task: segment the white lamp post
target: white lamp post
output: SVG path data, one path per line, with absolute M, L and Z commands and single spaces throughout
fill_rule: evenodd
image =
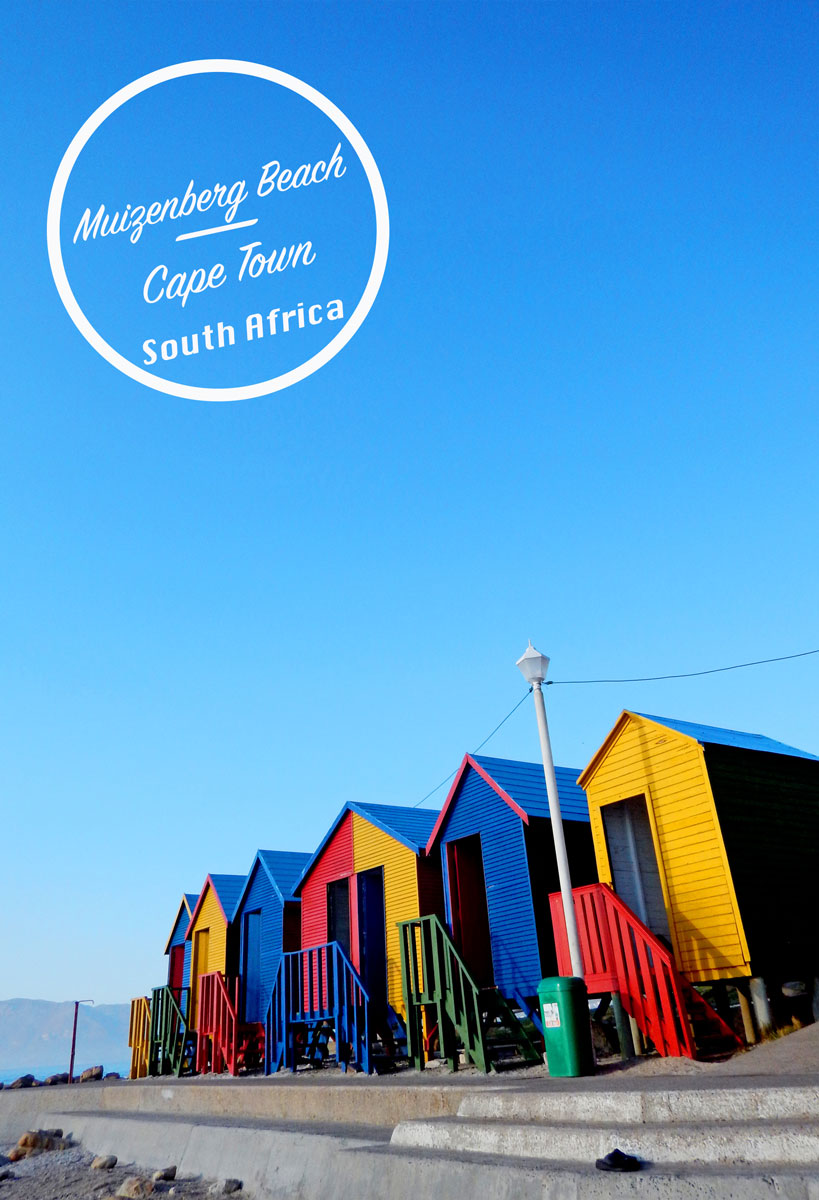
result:
M 551 748 L 544 700 L 541 686 L 546 676 L 550 660 L 535 649 L 530 641 L 527 649 L 516 664 L 533 690 L 553 836 L 571 964 L 573 976 L 583 978 L 582 956 L 580 946 L 573 900 L 569 865 L 561 816 L 559 796 Z

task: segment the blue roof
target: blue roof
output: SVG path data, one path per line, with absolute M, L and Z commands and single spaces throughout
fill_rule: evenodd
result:
M 244 887 L 246 876 L 232 875 L 215 875 L 211 874 L 210 879 L 226 917 L 230 922 L 238 899 Z
M 474 760 L 528 816 L 550 818 L 550 812 L 542 764 L 471 755 Z M 584 790 L 576 783 L 581 772 L 575 768 L 555 767 L 562 819 L 589 822 L 588 804 Z
M 199 895 L 194 893 L 185 893 L 184 896 L 191 913 L 192 913 L 199 899 Z
M 406 846 L 417 854 L 421 853 L 439 815 L 438 811 L 368 803 L 347 802 L 337 816 L 314 853 L 309 859 L 295 888 L 297 895 L 346 813 L 354 812 Z
M 434 810 L 378 804 L 353 802 L 350 806 L 351 809 L 391 836 L 402 842 L 416 853 L 420 853 L 425 847 L 439 814 L 438 810 Z
M 791 747 L 762 735 L 736 731 L 642 713 L 634 714 L 696 739 L 700 744 L 713 744 L 754 750 L 770 753 L 819 761 L 816 755 Z
M 291 852 L 258 850 L 258 856 L 266 868 L 271 878 L 281 895 L 283 901 L 292 900 L 294 896 L 294 889 L 312 855 L 306 852 Z
M 231 920 L 235 921 L 245 899 L 252 882 L 257 864 L 261 864 L 282 903 L 295 899 L 294 889 L 300 878 L 305 867 L 311 858 L 310 854 L 302 852 L 270 851 L 259 849 L 255 856 L 249 872 L 245 879 L 232 913 Z

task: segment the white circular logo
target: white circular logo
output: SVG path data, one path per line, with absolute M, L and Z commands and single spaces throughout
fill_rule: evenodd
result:
M 117 92 L 93 113 L 72 141 L 57 171 L 48 208 L 47 237 L 50 265 L 62 301 L 77 328 L 100 355 L 131 379 L 164 393 L 199 400 L 239 400 L 271 394 L 306 378 L 333 358 L 351 339 L 371 309 L 384 275 L 389 243 L 389 212 L 381 176 L 366 143 L 347 117 L 319 91 L 280 70 L 245 61 L 216 59 L 182 63 L 150 73 Z

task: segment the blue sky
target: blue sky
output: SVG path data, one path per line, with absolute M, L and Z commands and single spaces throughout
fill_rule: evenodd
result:
M 162 950 L 182 891 L 197 891 L 209 871 L 246 873 L 258 847 L 312 851 L 346 799 L 415 804 L 485 737 L 525 691 L 514 664 L 529 637 L 552 658 L 555 680 L 684 672 L 817 647 L 817 6 L 813 4 L 400 4 L 44 3 L 7 9 L 5 184 L 2 506 L 2 769 L 5 804 L 0 937 L 6 949 L 0 995 L 123 1001 L 163 980 Z M 50 275 L 45 242 L 46 207 L 56 168 L 78 127 L 112 92 L 157 67 L 203 57 L 237 57 L 278 67 L 319 88 L 355 123 L 376 158 L 387 191 L 393 235 L 386 275 L 372 312 L 349 345 L 317 374 L 281 394 L 232 404 L 204 404 L 154 393 L 118 373 L 86 344 L 65 313 Z M 760 732 L 819 754 L 816 657 L 708 678 L 658 684 L 552 688 L 547 692 L 556 761 L 583 767 L 624 707 Z M 523 705 L 483 753 L 536 759 L 534 716 Z M 149 161 L 162 130 L 145 130 L 122 154 Z M 192 135 L 207 145 L 214 113 Z

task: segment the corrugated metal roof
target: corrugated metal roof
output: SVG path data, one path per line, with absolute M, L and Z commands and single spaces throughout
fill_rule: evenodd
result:
M 228 922 L 232 919 L 236 904 L 243 890 L 246 880 L 246 876 L 232 875 L 215 875 L 211 874 L 209 878 Z
M 185 893 L 184 898 L 187 904 L 190 913 L 192 913 L 197 903 L 199 897 L 198 893 Z
M 257 855 L 263 862 L 268 872 L 285 901 L 293 899 L 293 891 L 312 855 L 308 853 L 259 850 Z
M 355 802 L 350 804 L 350 808 L 388 834 L 396 838 L 418 853 L 425 847 L 439 814 L 438 810 L 434 810 L 377 804 Z
M 514 801 L 530 816 L 549 818 L 550 812 L 542 764 L 473 755 L 471 756 Z M 588 806 L 585 792 L 576 782 L 581 771 L 573 768 L 555 767 L 562 819 L 589 822 Z
M 634 714 L 674 730 L 693 738 L 702 744 L 712 744 L 735 747 L 819 761 L 817 756 L 771 739 L 763 735 L 748 733 L 715 727 L 642 713 Z

